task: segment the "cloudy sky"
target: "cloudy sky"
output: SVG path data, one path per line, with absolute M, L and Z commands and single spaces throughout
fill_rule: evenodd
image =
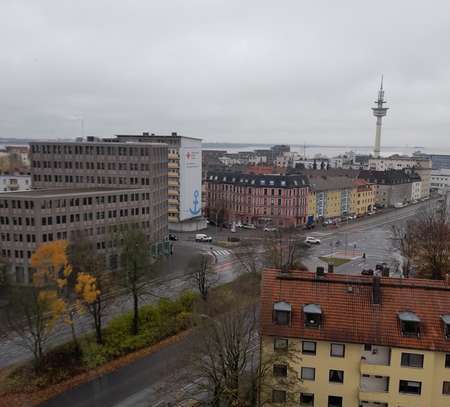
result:
M 85 135 L 109 136 L 118 133 L 177 131 L 185 135 L 201 137 L 208 141 L 251 142 L 270 142 L 372 145 L 376 122 L 370 110 L 376 97 L 381 73 L 385 76 L 386 97 L 390 109 L 384 123 L 382 142 L 386 145 L 421 145 L 433 147 L 450 147 L 450 1 L 386 0 L 371 1 L 359 0 L 324 1 L 284 0 L 120 0 L 0 0 L 0 137 L 23 137 L 42 138 L 75 137 L 80 135 L 80 118 L 84 119 Z

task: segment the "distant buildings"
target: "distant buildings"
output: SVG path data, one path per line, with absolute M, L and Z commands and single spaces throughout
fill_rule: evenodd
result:
M 383 171 L 365 170 L 359 172 L 359 178 L 367 181 L 375 185 L 375 201 L 378 207 L 391 207 L 400 204 L 405 204 L 422 199 L 422 181 L 420 176 L 415 172 L 411 170 L 395 170 L 391 169 Z
M 395 155 L 390 157 L 374 158 L 369 159 L 368 166 L 369 170 L 381 171 L 390 170 L 413 169 L 419 176 L 421 180 L 421 185 L 420 198 L 428 198 L 430 193 L 431 173 L 432 166 L 430 158 L 416 157 L 408 157 Z
M 414 406 L 445 407 L 449 405 L 450 389 L 450 285 L 444 281 L 438 281 L 325 274 L 319 268 L 316 273 L 298 271 L 284 272 L 269 269 L 263 272 L 261 294 L 261 362 L 267 373 L 262 382 L 260 398 L 267 406 L 293 405 L 321 407 L 369 407 Z
M 358 171 L 334 170 L 300 170 L 294 174 L 274 174 L 264 171 L 258 173 L 221 171 L 212 171 L 207 173 L 205 180 L 205 190 L 207 197 L 205 204 L 205 215 L 212 221 L 216 223 L 230 223 L 234 222 L 253 223 L 260 226 L 271 225 L 282 227 L 295 226 L 307 223 L 319 222 L 352 214 L 363 215 L 373 210 L 375 203 L 375 192 L 374 185 L 361 179 L 357 179 Z
M 209 219 L 217 223 L 230 223 L 234 222 L 251 223 L 260 226 L 275 226 L 284 227 L 300 225 L 306 223 L 307 210 L 308 182 L 306 177 L 302 175 L 285 175 L 263 174 L 259 175 L 242 173 L 211 172 L 207 174 L 206 183 L 207 196 L 206 205 L 206 213 Z
M 445 194 L 449 191 L 450 185 L 450 168 L 443 168 L 435 170 L 433 169 L 431 173 L 431 190 L 437 192 L 441 194 Z

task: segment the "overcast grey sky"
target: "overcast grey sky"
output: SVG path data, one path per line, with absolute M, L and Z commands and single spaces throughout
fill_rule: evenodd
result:
M 177 131 L 185 135 L 201 137 L 208 141 L 251 142 L 270 142 L 372 145 L 376 123 L 370 109 L 376 97 L 381 73 L 385 75 L 386 98 L 390 109 L 384 121 L 383 145 L 417 145 L 450 147 L 450 0 L 386 0 L 370 1 L 358 0 L 324 1 L 282 0 L 139 0 L 118 1 L 106 0 L 0 0 L 0 137 L 74 137 L 80 135 L 80 117 L 84 118 L 86 135 L 109 136 L 116 133 Z

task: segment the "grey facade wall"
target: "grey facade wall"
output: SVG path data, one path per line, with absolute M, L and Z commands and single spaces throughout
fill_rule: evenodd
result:
M 32 254 L 40 244 L 55 240 L 70 240 L 77 232 L 81 232 L 96 243 L 100 253 L 105 254 L 107 265 L 111 266 L 117 253 L 110 245 L 112 235 L 123 229 L 124 225 L 138 225 L 144 229 L 150 242 L 162 242 L 167 235 L 167 220 L 153 216 L 152 198 L 150 192 L 145 189 L 114 189 L 116 190 L 69 191 L 63 190 L 19 192 L 15 193 L 5 193 L 0 196 L 0 249 L 2 257 L 6 259 L 11 271 L 18 283 L 28 283 L 30 278 L 29 260 Z

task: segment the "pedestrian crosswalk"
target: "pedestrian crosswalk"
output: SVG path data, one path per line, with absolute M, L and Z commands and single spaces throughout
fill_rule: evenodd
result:
M 214 248 L 216 249 L 212 249 L 211 252 L 215 257 L 224 257 L 229 255 L 232 253 L 228 250 L 226 249 L 224 249 Z

